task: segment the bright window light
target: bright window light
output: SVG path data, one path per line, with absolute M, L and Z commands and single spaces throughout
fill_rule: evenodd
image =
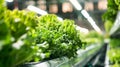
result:
M 71 4 L 72 3 L 66 2 L 62 4 L 62 10 L 65 14 L 67 12 L 72 12 L 73 10 L 73 8 Z
M 57 13 L 58 11 L 58 5 L 56 4 L 53 4 L 49 5 L 49 12 L 52 13 Z
M 7 2 L 13 2 L 13 0 L 4 0 Z
M 94 7 L 93 2 L 85 2 L 84 9 L 85 7 L 85 10 L 89 11 L 93 11 Z
M 49 14 L 47 12 L 36 7 L 31 5 L 30 5 L 26 8 L 37 13 L 41 15 L 44 15 Z
M 82 10 L 82 7 L 77 0 L 69 0 L 77 10 Z

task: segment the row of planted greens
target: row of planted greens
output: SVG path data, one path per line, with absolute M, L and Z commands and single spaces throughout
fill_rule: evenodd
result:
M 119 43 L 120 39 L 117 39 L 113 37 L 113 38 L 110 37 L 110 33 L 109 33 L 112 27 L 115 22 L 117 15 L 120 10 L 120 0 L 107 0 L 108 2 L 108 6 L 107 4 L 108 9 L 103 16 L 103 20 L 105 21 L 105 25 L 104 23 L 107 35 L 108 38 L 109 36 L 110 40 L 110 44 L 109 42 L 110 46 L 110 51 L 109 49 L 108 54 L 110 61 L 111 67 L 119 67 L 120 65 L 120 52 L 119 51 L 120 47 L 119 49 L 120 45 L 120 41 Z M 112 35 L 114 35 L 113 33 Z
M 120 39 L 111 39 L 110 42 L 110 51 L 109 49 L 108 54 L 110 61 L 110 67 L 119 67 L 120 65 L 120 50 L 119 52 L 120 48 Z
M 79 31 L 77 29 L 76 31 L 76 26 L 72 20 L 67 20 L 59 21 L 57 18 L 57 16 L 50 14 L 39 17 L 34 13 L 33 12 L 21 11 L 15 10 L 11 11 L 7 9 L 6 8 L 3 3 L 5 1 L 1 0 L 0 1 L 0 67 L 15 67 L 22 64 L 29 62 L 36 62 L 40 61 L 47 60 L 60 57 L 65 56 L 69 58 L 74 57 L 77 55 L 76 51 L 81 48 L 82 48 L 82 45 L 85 44 L 85 43 L 81 41 L 80 36 L 81 36 Z
M 111 29 L 111 28 L 113 25 L 115 21 L 118 11 L 120 11 L 120 0 L 107 0 L 108 4 L 107 5 L 107 11 L 103 14 L 102 18 L 105 22 L 104 26 L 105 24 L 105 29 L 107 33 L 109 33 Z

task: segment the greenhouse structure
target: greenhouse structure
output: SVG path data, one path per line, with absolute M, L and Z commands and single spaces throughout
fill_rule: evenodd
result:
M 0 67 L 120 67 L 120 0 L 0 0 Z

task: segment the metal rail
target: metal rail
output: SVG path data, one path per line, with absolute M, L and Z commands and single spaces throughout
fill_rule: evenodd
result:
M 113 35 L 120 27 L 120 12 L 119 10 L 114 24 L 110 31 L 110 35 Z
M 46 61 L 45 62 L 37 63 L 33 63 L 25 64 L 22 66 L 19 67 L 83 67 L 87 65 L 92 64 L 92 66 L 95 66 L 99 60 L 101 56 L 102 57 L 106 57 L 101 55 L 104 55 L 101 53 L 106 53 L 104 52 L 105 50 L 105 45 L 98 44 L 94 44 L 89 46 L 85 49 L 82 49 L 78 50 L 77 54 L 78 52 L 78 56 L 74 58 L 69 59 L 65 57 L 55 59 Z M 90 62 L 91 61 L 93 62 Z

